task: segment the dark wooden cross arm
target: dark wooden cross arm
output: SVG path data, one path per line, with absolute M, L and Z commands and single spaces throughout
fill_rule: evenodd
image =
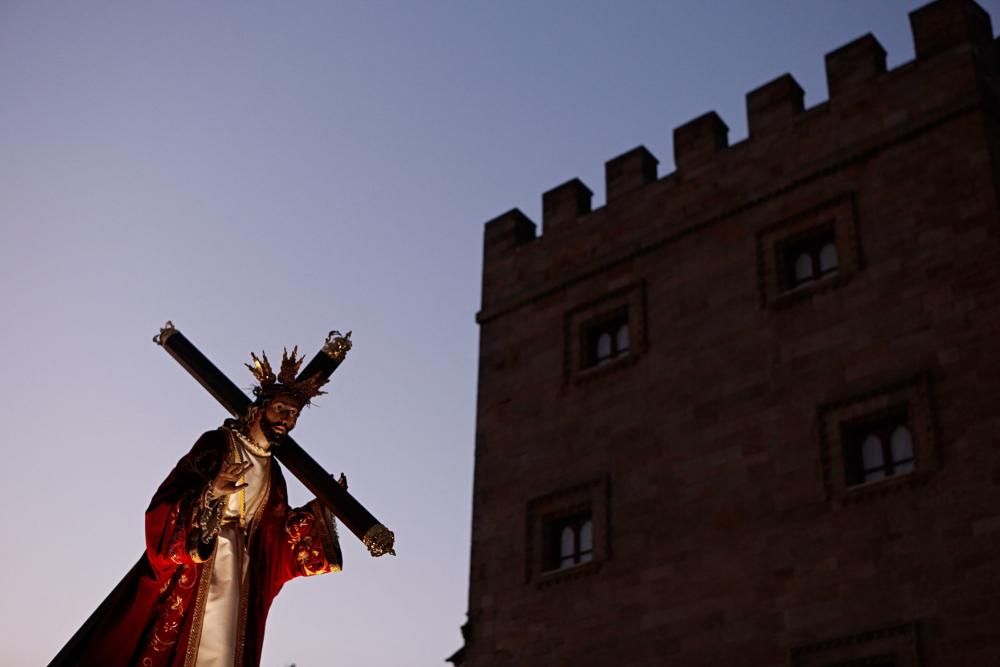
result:
M 359 502 L 339 484 L 299 445 L 286 434 L 273 450 L 276 458 L 325 506 L 354 534 L 363 542 L 373 556 L 394 554 L 394 534 L 382 524 Z M 221 405 L 235 417 L 242 416 L 251 405 L 251 399 L 231 381 L 178 330 L 168 321 L 153 341 L 160 345 L 218 400 Z M 337 332 L 331 332 L 324 346 L 299 374 L 298 381 L 318 373 L 329 377 L 341 363 L 351 346 L 350 333 L 344 336 Z

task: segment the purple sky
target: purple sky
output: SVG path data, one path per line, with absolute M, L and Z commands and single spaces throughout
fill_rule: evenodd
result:
M 296 439 L 332 472 L 347 472 L 352 492 L 397 533 L 399 557 L 374 560 L 347 534 L 345 573 L 289 583 L 271 611 L 262 665 L 437 666 L 460 645 L 466 605 L 474 434 L 482 223 L 516 205 L 538 221 L 542 192 L 577 175 L 595 191 L 595 207 L 604 204 L 603 162 L 642 143 L 660 158 L 660 176 L 672 171 L 672 128 L 714 108 L 730 127 L 730 143 L 746 137 L 745 93 L 788 71 L 798 79 L 809 107 L 827 98 L 822 55 L 870 30 L 883 43 L 891 68 L 913 57 L 907 13 L 921 3 L 906 0 L 723 2 L 717 0 L 589 2 L 562 0 L 259 3 L 7 2 L 0 7 L 0 301 L 5 318 L 0 337 L 9 375 L 0 400 L 6 457 L 0 470 L 1 628 L 0 665 L 46 664 L 142 551 L 142 514 L 155 487 L 201 432 L 219 425 L 222 409 L 149 339 L 168 318 L 241 386 L 251 385 L 243 364 L 251 351 L 300 344 L 310 356 L 330 329 L 354 330 L 355 347 L 319 404 L 301 419 Z M 300 484 L 289 480 L 292 503 L 309 499 Z M 1000 17 L 996 2 L 982 5 Z

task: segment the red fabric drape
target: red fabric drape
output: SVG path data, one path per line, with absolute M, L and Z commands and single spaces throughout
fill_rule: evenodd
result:
M 157 490 L 146 513 L 146 552 L 108 599 L 101 614 L 90 622 L 50 666 L 65 667 L 189 667 L 194 664 L 205 596 L 211 572 L 213 544 L 199 546 L 200 532 L 195 522 L 203 492 L 228 457 L 232 461 L 233 444 L 228 430 L 221 428 L 204 434 L 178 463 Z M 270 491 L 257 526 L 252 528 L 248 545 L 250 564 L 246 592 L 246 620 L 242 650 L 237 649 L 239 667 L 259 666 L 265 622 L 272 601 L 286 581 L 297 576 L 307 576 L 340 570 L 342 561 L 332 516 L 315 501 L 295 510 L 288 508 L 286 487 L 279 465 L 272 459 Z

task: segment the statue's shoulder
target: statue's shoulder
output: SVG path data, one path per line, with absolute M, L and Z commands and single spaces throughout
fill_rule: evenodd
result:
M 230 428 L 225 425 L 219 426 L 221 427 L 204 432 L 199 438 L 195 445 L 195 449 L 203 448 L 208 449 L 214 449 L 227 448 L 231 440 L 232 436 Z
M 186 458 L 187 464 L 202 477 L 213 477 L 217 472 L 230 448 L 231 436 L 227 428 L 223 427 L 204 432 L 197 440 Z

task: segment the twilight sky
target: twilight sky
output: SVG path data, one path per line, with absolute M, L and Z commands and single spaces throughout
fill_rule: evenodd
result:
M 787 71 L 797 78 L 811 107 L 827 98 L 822 55 L 870 30 L 883 43 L 891 68 L 914 57 L 906 13 L 921 4 L 912 0 L 619 0 L 465 0 L 318 2 L 1 2 L 0 7 L 0 344 L 8 374 L 0 402 L 6 456 L 0 470 L 0 589 L 1 665 L 45 665 L 142 552 L 142 513 L 158 483 L 203 431 L 216 427 L 226 415 L 150 338 L 168 318 L 242 387 L 252 384 L 243 364 L 252 349 L 278 356 L 283 345 L 299 344 L 311 357 L 329 329 L 354 330 L 355 347 L 316 407 L 303 414 L 295 438 L 333 473 L 347 472 L 352 492 L 396 532 L 399 557 L 374 559 L 344 530 L 345 572 L 286 585 L 270 613 L 262 666 L 437 666 L 459 646 L 466 608 L 475 412 L 482 223 L 515 206 L 539 221 L 542 192 L 578 175 L 595 191 L 594 208 L 604 204 L 603 162 L 642 143 L 660 158 L 660 176 L 673 171 L 671 129 L 713 108 L 730 127 L 730 144 L 746 137 L 745 93 Z M 289 479 L 292 504 L 309 500 L 302 486 Z M 980 3 L 998 20 L 996 0 Z

